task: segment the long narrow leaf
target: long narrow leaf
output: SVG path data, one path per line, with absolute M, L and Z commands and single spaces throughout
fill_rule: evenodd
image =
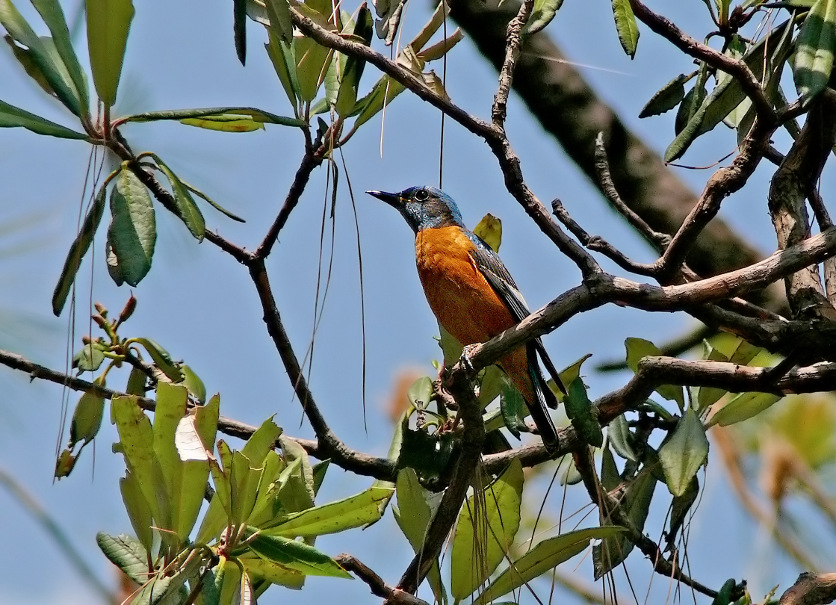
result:
M 178 121 L 201 118 L 208 119 L 248 119 L 256 123 L 263 123 L 302 127 L 306 124 L 300 119 L 279 116 L 256 108 L 241 107 L 218 107 L 214 108 L 207 108 L 158 111 L 132 115 L 120 118 L 119 122 L 145 122 L 167 120 L 174 120 Z
M 87 33 L 90 62 L 95 86 L 98 96 L 105 105 L 112 106 L 115 102 L 124 59 L 128 35 L 134 12 L 132 0 L 86 0 Z
M 60 101 L 77 116 L 82 115 L 82 106 L 77 92 L 68 86 L 61 74 L 59 65 L 48 51 L 42 39 L 38 37 L 10 0 L 0 0 L 0 22 L 12 38 L 28 49 L 29 54 Z
M 102 218 L 104 212 L 106 197 L 106 186 L 103 185 L 98 192 L 77 236 L 71 246 L 63 267 L 61 275 L 53 293 L 52 302 L 53 314 L 59 316 L 65 304 L 69 292 L 83 258 L 89 249 Z
M 179 178 L 156 154 L 151 154 L 154 160 L 166 176 L 172 187 L 172 192 L 179 217 L 198 241 L 202 241 L 205 234 L 205 222 L 202 214 L 194 201 L 189 190 Z
M 833 67 L 836 48 L 836 0 L 817 0 L 805 19 L 798 37 L 798 45 L 794 67 L 794 78 L 797 90 L 806 103 L 827 86 Z
M 89 111 L 89 95 L 87 79 L 73 48 L 64 12 L 57 0 L 32 0 L 33 5 L 39 13 L 50 30 L 55 47 L 72 81 L 80 102 L 82 115 L 86 115 Z
M 518 588 L 527 582 L 541 575 L 586 549 L 591 540 L 604 539 L 624 531 L 622 527 L 608 526 L 576 530 L 542 541 L 513 563 L 494 580 L 488 588 L 473 601 L 473 605 L 484 605 Z

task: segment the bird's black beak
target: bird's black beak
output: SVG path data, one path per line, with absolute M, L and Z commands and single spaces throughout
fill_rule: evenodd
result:
M 366 193 L 379 199 L 391 206 L 399 210 L 403 204 L 400 194 L 373 190 L 366 191 Z

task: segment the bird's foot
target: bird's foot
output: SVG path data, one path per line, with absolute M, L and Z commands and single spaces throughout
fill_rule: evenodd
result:
M 474 344 L 464 345 L 459 361 L 468 372 L 471 373 L 475 370 L 470 359 L 472 353 L 478 345 Z

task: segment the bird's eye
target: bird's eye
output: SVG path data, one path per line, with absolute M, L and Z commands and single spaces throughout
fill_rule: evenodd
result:
M 429 195 L 426 189 L 420 189 L 415 192 L 414 196 L 416 200 L 416 201 L 423 202 L 427 201 L 429 199 Z

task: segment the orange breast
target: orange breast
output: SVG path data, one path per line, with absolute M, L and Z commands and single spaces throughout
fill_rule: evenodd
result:
M 463 345 L 484 342 L 517 323 L 511 313 L 472 260 L 470 253 L 475 245 L 457 226 L 421 230 L 416 237 L 416 262 L 418 271 L 429 305 L 441 325 Z M 516 350 L 500 360 L 500 364 L 527 401 L 534 401 L 534 390 L 527 372 L 528 362 L 525 347 Z

